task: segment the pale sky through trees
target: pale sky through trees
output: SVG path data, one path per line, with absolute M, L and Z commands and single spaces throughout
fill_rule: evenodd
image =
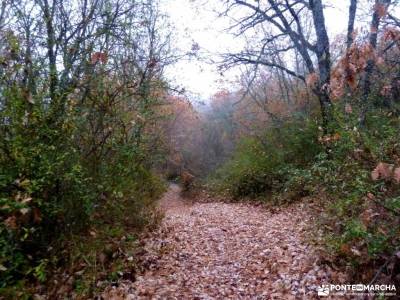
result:
M 218 18 L 216 10 L 220 9 L 221 0 L 206 1 L 204 0 L 161 0 L 162 7 L 170 17 L 172 23 L 176 28 L 176 46 L 184 52 L 190 51 L 193 43 L 197 43 L 200 47 L 200 54 L 201 60 L 194 58 L 190 60 L 182 60 L 170 67 L 167 71 L 167 76 L 180 86 L 184 88 L 194 99 L 198 98 L 205 100 L 219 90 L 225 88 L 234 86 L 235 79 L 239 73 L 239 70 L 232 70 L 221 76 L 217 69 L 217 64 L 208 63 L 207 60 L 218 60 L 218 53 L 225 53 L 229 50 L 234 50 L 239 51 L 245 42 L 242 37 L 235 37 L 224 30 L 229 26 L 229 22 L 228 18 Z M 326 0 L 325 18 L 331 41 L 339 34 L 345 34 L 347 26 L 348 10 L 349 1 L 341 0 Z M 364 4 L 359 6 L 359 14 L 369 11 L 371 6 L 368 0 Z M 361 23 L 357 23 L 356 27 L 360 30 Z

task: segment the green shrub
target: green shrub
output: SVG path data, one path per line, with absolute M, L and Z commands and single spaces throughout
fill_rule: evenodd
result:
M 238 147 L 232 158 L 224 165 L 210 178 L 209 183 L 213 189 L 226 192 L 235 198 L 244 197 L 256 197 L 280 193 L 291 188 L 295 189 L 302 190 L 306 183 L 308 176 L 304 174 L 303 169 L 310 164 L 316 155 L 321 152 L 323 148 L 318 142 L 318 129 L 315 122 L 310 120 L 295 120 L 281 127 L 268 129 L 260 139 L 252 138 L 245 138 Z
M 354 114 L 345 116 L 336 112 L 336 123 L 331 126 L 336 129 L 331 135 L 323 136 L 313 121 L 292 121 L 279 128 L 267 129 L 262 139 L 245 138 L 238 147 L 232 158 L 213 174 L 208 181 L 211 188 L 219 192 L 227 193 L 234 198 L 248 197 L 271 200 L 276 204 L 292 201 L 315 192 L 324 199 L 322 203 L 326 212 L 320 216 L 320 221 L 325 224 L 328 248 L 343 257 L 345 261 L 358 265 L 367 264 L 376 259 L 380 259 L 392 253 L 400 245 L 400 185 L 393 180 L 387 179 L 371 180 L 371 172 L 380 161 L 391 164 L 395 167 L 400 167 L 400 119 L 387 112 L 375 110 L 367 118 L 368 122 L 364 128 L 358 128 L 359 123 Z
M 104 88 L 113 89 L 107 82 L 107 77 L 97 76 L 92 87 L 87 93 L 93 93 L 79 105 L 70 99 L 79 96 L 71 94 L 66 98 L 60 96 L 60 100 L 68 109 L 62 112 L 61 108 L 54 109 L 48 102 L 48 94 L 35 93 L 31 102 L 26 101 L 24 90 L 16 81 L 9 83 L 7 77 L 0 77 L 0 130 L 0 293 L 6 293 L 8 287 L 25 282 L 46 280 L 46 273 L 55 260 L 63 243 L 61 239 L 80 232 L 84 232 L 93 224 L 94 212 L 105 208 L 112 219 L 112 215 L 120 217 L 124 214 L 131 220 L 131 225 L 140 228 L 147 225 L 150 220 L 152 202 L 163 190 L 163 183 L 151 173 L 152 164 L 150 156 L 147 152 L 146 135 L 141 124 L 127 132 L 125 124 L 131 122 L 132 113 L 128 113 L 124 105 L 112 103 L 109 98 L 112 93 Z M 37 85 L 47 85 L 46 81 L 38 78 Z M 150 102 L 156 100 L 145 98 L 143 102 Z M 18 71 L 20 66 L 9 64 Z M 145 110 L 150 114 L 150 107 Z
M 330 248 L 335 249 L 336 254 L 342 254 L 346 261 L 358 264 L 367 264 L 376 259 L 380 259 L 392 253 L 400 243 L 400 231 L 398 198 L 400 194 L 399 185 L 389 179 L 372 180 L 371 172 L 381 161 L 398 167 L 400 151 L 398 141 L 400 137 L 399 127 L 400 123 L 398 119 L 383 111 L 373 111 L 369 117 L 369 121 L 364 128 L 357 128 L 357 120 L 347 120 L 337 126 L 339 139 L 329 144 L 329 154 L 321 153 L 311 169 L 314 187 L 326 190 L 328 202 L 326 215 L 323 219 L 328 229 Z M 341 120 L 340 114 L 337 120 Z

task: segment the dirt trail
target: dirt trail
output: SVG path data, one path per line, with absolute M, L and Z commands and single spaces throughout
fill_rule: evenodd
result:
M 112 291 L 108 291 L 127 299 L 310 299 L 317 298 L 316 287 L 323 283 L 329 283 L 337 281 L 341 275 L 325 267 L 321 268 L 318 264 L 318 256 L 313 248 L 306 241 L 309 216 L 305 205 L 301 204 L 294 205 L 277 213 L 271 213 L 262 208 L 244 204 L 230 204 L 217 202 L 188 204 L 179 195 L 179 188 L 173 185 L 160 202 L 160 206 L 166 213 L 160 230 L 146 241 L 147 256 L 145 261 L 149 269 L 133 283 L 123 283 Z

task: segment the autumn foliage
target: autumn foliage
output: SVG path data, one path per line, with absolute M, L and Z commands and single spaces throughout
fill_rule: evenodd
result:
M 230 149 L 230 157 L 208 178 L 208 186 L 215 191 L 236 199 L 249 198 L 274 204 L 293 202 L 304 197 L 315 197 L 321 206 L 317 221 L 324 226 L 324 241 L 327 259 L 333 264 L 353 265 L 351 275 L 356 281 L 369 282 L 381 264 L 392 260 L 399 246 L 400 227 L 399 220 L 400 208 L 399 121 L 399 77 L 400 31 L 395 17 L 388 17 L 388 6 L 378 2 L 372 10 L 374 21 L 386 20 L 380 28 L 369 27 L 367 36 L 350 31 L 351 42 L 346 49 L 343 36 L 339 36 L 331 46 L 334 57 L 330 74 L 330 83 L 323 87 L 332 101 L 333 116 L 327 130 L 322 125 L 318 109 L 320 103 L 314 92 L 320 88 L 321 75 L 318 71 L 306 73 L 303 78 L 295 78 L 281 74 L 277 68 L 264 68 L 270 72 L 258 71 L 254 75 L 245 75 L 239 83 L 239 88 L 218 93 L 212 100 L 211 108 L 221 111 L 226 121 L 220 125 L 220 130 L 228 134 L 235 143 Z M 373 280 L 390 280 L 398 283 L 398 270 L 389 268 Z M 362 274 L 363 269 L 370 270 Z

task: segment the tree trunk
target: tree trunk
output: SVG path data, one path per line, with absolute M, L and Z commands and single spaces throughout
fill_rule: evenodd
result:
M 322 1 L 320 0 L 310 0 L 310 5 L 312 12 L 317 41 L 316 49 L 316 53 L 318 61 L 319 77 L 319 81 L 316 92 L 320 103 L 321 108 L 322 122 L 324 133 L 329 133 L 329 124 L 333 119 L 332 105 L 328 90 L 330 83 L 331 62 L 330 55 L 330 45 L 328 35 L 326 29 Z
M 55 34 L 53 22 L 53 17 L 54 13 L 53 12 L 55 8 L 53 2 L 53 7 L 50 8 L 47 0 L 44 0 L 42 9 L 43 11 L 43 15 L 46 27 L 47 35 L 47 54 L 49 62 L 49 83 L 50 97 L 54 105 L 57 101 L 56 96 L 56 92 L 58 80 L 56 61 L 56 56 L 55 49 L 56 41 Z
M 330 133 L 331 131 L 330 127 L 329 126 L 331 123 L 333 119 L 333 114 L 331 101 L 328 93 L 327 92 L 323 92 L 318 94 L 318 97 L 321 109 L 322 125 L 323 132 L 325 135 Z
M 361 106 L 360 122 L 361 126 L 364 126 L 366 121 L 366 115 L 368 111 L 369 102 L 368 100 L 371 90 L 371 80 L 373 71 L 375 67 L 375 62 L 374 58 L 370 58 L 367 62 L 367 67 L 366 65 L 364 77 L 362 83 L 362 101 Z M 379 6 L 384 6 L 386 10 L 392 1 L 390 0 L 375 0 L 374 11 L 372 18 L 370 31 L 369 36 L 369 44 L 374 51 L 376 50 L 379 27 L 382 17 Z
M 348 21 L 347 36 L 347 44 L 346 42 L 347 47 L 347 51 L 348 51 L 352 44 L 354 39 L 353 35 L 354 33 L 354 26 L 356 13 L 357 7 L 357 0 L 350 0 L 349 15 Z
M 345 69 L 345 83 L 344 92 L 345 90 L 344 102 L 347 106 L 350 101 L 351 89 L 349 84 L 347 80 L 349 77 L 351 73 L 350 66 L 350 49 L 353 43 L 354 39 L 354 27 L 355 19 L 357 8 L 357 4 L 358 0 L 350 0 L 349 13 L 348 20 L 347 37 L 346 46 Z

